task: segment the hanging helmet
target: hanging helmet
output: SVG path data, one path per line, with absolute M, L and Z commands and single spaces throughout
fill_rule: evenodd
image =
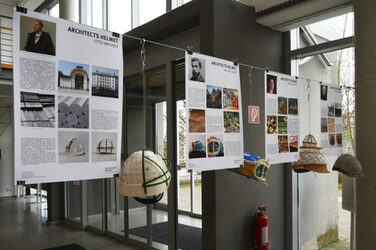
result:
M 116 152 L 112 142 L 110 139 L 106 138 L 104 139 L 102 139 L 98 144 L 96 152 L 99 154 L 114 154 Z
M 256 154 L 251 152 L 244 152 L 244 166 L 240 168 L 234 169 L 231 170 L 233 171 L 251 178 L 255 179 L 260 182 L 264 182 L 266 181 L 267 171 L 268 171 L 270 167 L 270 163 L 268 160 L 262 159 Z
M 312 171 L 320 173 L 331 173 L 327 169 L 327 164 L 324 157 L 320 152 L 321 148 L 317 147 L 317 143 L 315 138 L 312 134 L 308 134 L 304 139 L 299 153 L 300 157 L 299 161 L 292 163 L 291 169 L 296 172 L 301 173 L 305 172 Z
M 79 141 L 78 139 L 74 138 L 70 140 L 70 141 L 65 148 L 65 152 L 70 155 L 75 156 L 77 156 L 85 154 L 85 150 L 83 146 Z
M 344 154 L 338 158 L 335 163 L 332 169 L 340 172 L 347 176 L 351 177 L 355 177 L 364 176 L 360 162 L 353 156 L 349 154 Z
M 120 177 L 118 184 L 119 191 L 122 195 L 130 197 L 139 197 L 137 200 L 143 203 L 154 203 L 158 201 L 162 198 L 164 192 L 167 190 L 171 177 L 169 170 L 167 167 L 167 160 L 160 155 L 153 152 L 145 148 L 143 150 L 133 153 L 123 164 Z

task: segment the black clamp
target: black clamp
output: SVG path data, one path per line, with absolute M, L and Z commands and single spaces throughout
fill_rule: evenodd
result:
M 295 79 L 298 80 L 299 79 L 298 76 L 295 76 Z
M 119 174 L 114 174 L 113 176 L 114 178 L 119 177 Z
M 116 32 L 112 32 L 112 36 L 118 38 L 120 38 L 120 34 Z
M 22 7 L 20 6 L 16 6 L 16 11 L 19 12 L 27 14 L 27 8 Z
M 193 46 L 188 46 L 186 50 L 189 55 L 192 55 L 193 53 L 193 48 L 194 50 Z
M 25 180 L 18 180 L 17 183 L 17 185 L 25 185 L 26 181 L 25 183 Z
M 238 66 L 239 62 L 239 60 L 240 59 L 237 58 L 233 59 L 233 62 L 235 66 Z

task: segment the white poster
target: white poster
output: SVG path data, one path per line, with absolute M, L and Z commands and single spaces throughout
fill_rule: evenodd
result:
M 193 169 L 197 171 L 236 168 L 243 164 L 243 139 L 241 95 L 240 82 L 239 67 L 232 62 L 216 58 L 195 53 L 192 54 L 186 53 L 186 101 L 187 121 L 186 125 L 187 161 L 186 165 L 188 169 Z
M 342 145 L 343 137 L 342 106 L 342 90 L 339 86 L 331 84 L 320 84 L 321 112 L 321 142 L 322 152 L 324 156 L 337 155 L 342 154 L 343 149 Z
M 116 34 L 30 11 L 26 14 L 14 11 L 13 19 L 14 95 L 15 153 L 15 181 L 23 181 L 27 184 L 112 177 L 120 172 L 120 160 L 122 117 L 122 93 L 123 65 L 122 38 Z
M 298 82 L 295 77 L 274 72 L 265 72 L 265 114 L 266 138 L 265 142 L 266 150 L 266 159 L 270 161 L 271 164 L 291 162 L 297 161 L 299 158 L 299 137 L 300 133 L 299 128 L 299 108 L 298 97 L 299 95 Z

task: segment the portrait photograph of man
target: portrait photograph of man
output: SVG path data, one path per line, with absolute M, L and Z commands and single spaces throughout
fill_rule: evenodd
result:
M 24 16 L 21 16 L 20 21 L 20 48 L 21 50 L 49 55 L 55 55 L 56 33 L 56 24 L 48 21 L 37 19 Z
M 277 76 L 271 75 L 267 75 L 267 85 L 266 92 L 270 94 L 277 94 Z
M 321 100 L 327 100 L 327 90 L 328 86 L 326 85 L 320 85 L 320 94 Z
M 189 79 L 193 81 L 205 82 L 205 61 L 202 59 L 195 58 L 191 58 L 190 71 L 190 77 Z

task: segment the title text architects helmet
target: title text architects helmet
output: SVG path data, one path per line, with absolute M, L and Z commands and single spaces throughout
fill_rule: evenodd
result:
M 167 190 L 171 177 L 167 163 L 167 159 L 165 159 L 159 154 L 157 154 L 149 150 L 146 147 L 142 150 L 134 153 L 124 162 L 118 184 L 118 188 L 120 193 L 125 196 L 146 198 L 152 200 L 151 204 L 158 201 L 163 197 L 161 195 Z M 154 196 L 161 196 L 153 200 Z M 149 203 L 148 200 L 142 203 Z M 140 199 L 135 199 L 141 202 Z

